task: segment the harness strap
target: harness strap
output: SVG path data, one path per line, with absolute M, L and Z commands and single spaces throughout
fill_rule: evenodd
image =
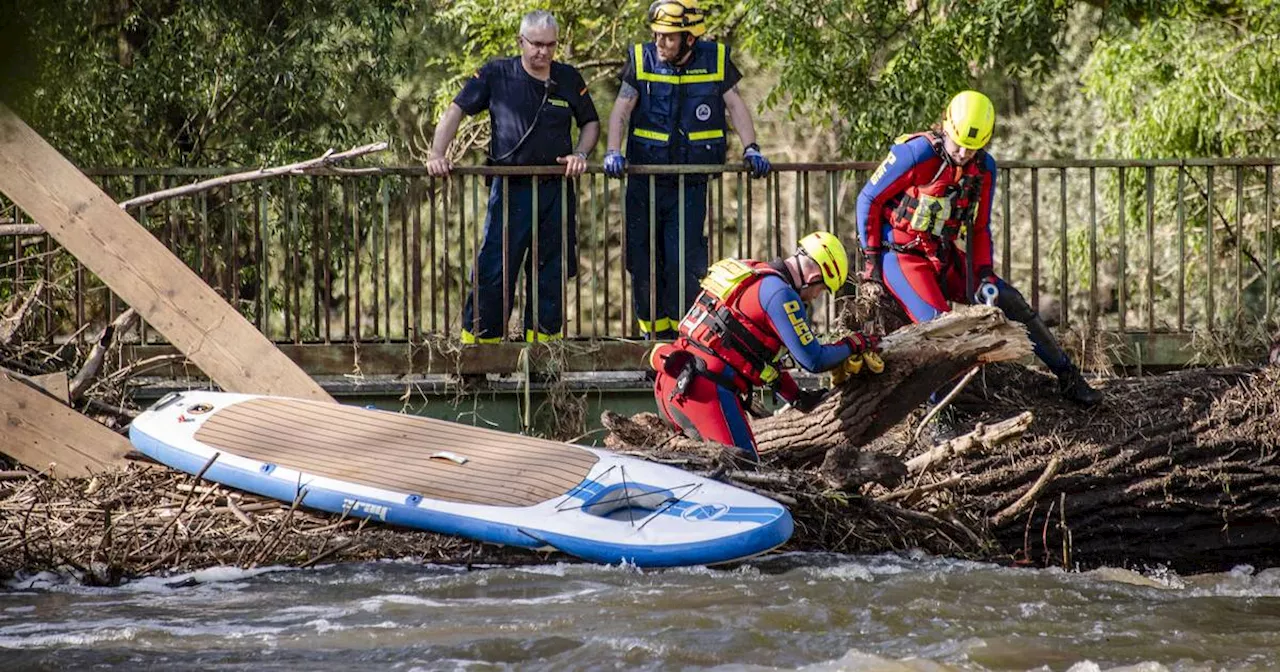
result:
M 751 386 L 747 379 L 739 376 L 726 375 L 722 372 L 711 370 L 707 365 L 705 360 L 697 354 L 693 354 L 691 362 L 685 366 L 693 366 L 696 373 L 727 389 L 737 390 L 744 395 L 750 392 Z M 689 341 L 689 345 L 704 355 L 714 357 L 718 360 L 723 361 L 715 352 L 699 343 Z
M 918 247 L 920 240 L 921 239 L 917 238 L 908 244 L 889 243 L 888 247 L 895 252 L 909 254 L 923 258 L 929 258 L 928 254 Z
M 722 306 L 717 309 L 715 300 L 703 293 L 697 301 L 702 307 L 713 330 L 754 367 L 761 372 L 761 377 L 770 383 L 770 372 L 777 375 L 769 356 L 767 348 L 734 317 L 727 307 Z

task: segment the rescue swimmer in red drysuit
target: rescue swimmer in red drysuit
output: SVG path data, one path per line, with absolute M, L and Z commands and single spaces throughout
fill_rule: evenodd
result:
M 864 277 L 882 283 L 914 322 L 925 322 L 950 309 L 948 301 L 963 303 L 989 302 L 1001 309 L 1008 318 L 1025 324 L 1038 357 L 1057 375 L 1062 396 L 1085 406 L 1095 405 L 1103 395 L 1089 385 L 1038 315 L 1015 288 L 994 273 L 990 217 L 996 186 L 997 165 L 985 148 L 992 135 L 995 116 L 991 101 L 982 92 L 966 91 L 955 96 L 947 107 L 940 129 L 900 137 L 860 193 L 857 205 L 857 227 L 867 265 Z M 972 266 L 954 242 L 963 228 L 971 236 Z
M 788 350 L 798 366 L 815 373 L 833 370 L 845 374 L 857 373 L 863 366 L 877 373 L 883 370 L 876 337 L 857 333 L 825 346 L 816 339 L 804 307 L 827 289 L 833 294 L 848 280 L 848 258 L 843 244 L 830 233 L 816 232 L 803 238 L 795 255 L 770 262 L 724 259 L 711 266 L 701 284 L 703 289 L 679 324 L 679 337 L 671 344 L 656 346 L 649 359 L 656 373 L 655 396 L 661 413 L 674 428 L 692 438 L 735 446 L 743 458 L 758 462 L 754 436 L 746 414 L 753 386 L 766 385 L 796 408 L 807 413 L 824 397 L 826 390 L 803 391 L 778 360 Z

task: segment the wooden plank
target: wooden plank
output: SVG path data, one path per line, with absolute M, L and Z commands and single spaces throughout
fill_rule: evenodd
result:
M 360 373 L 367 375 L 449 374 L 461 375 L 510 374 L 520 373 L 520 353 L 527 345 L 518 343 L 487 344 L 431 351 L 419 346 L 403 343 L 367 343 L 356 346 L 344 343 L 329 344 L 282 344 L 278 346 L 281 352 L 312 376 L 334 376 L 354 373 L 358 357 Z M 535 373 L 550 370 L 562 372 L 631 371 L 643 370 L 650 343 L 610 340 L 606 341 L 541 345 L 532 347 L 531 365 Z M 171 346 L 124 344 L 121 349 L 123 361 L 130 362 L 176 353 Z M 190 375 L 181 364 L 148 371 L 150 375 L 180 378 Z
M 43 389 L 52 396 L 65 404 L 69 404 L 69 378 L 67 372 L 57 372 L 55 373 L 29 377 L 31 381 Z
M 211 289 L 202 280 L 9 109 L 0 104 L 0 192 L 4 193 L 108 286 L 224 390 L 332 401 L 327 393 Z
M 124 455 L 133 448 L 128 440 L 23 382 L 7 372 L 0 370 L 0 451 L 37 471 L 47 470 L 58 478 L 85 476 L 125 465 Z

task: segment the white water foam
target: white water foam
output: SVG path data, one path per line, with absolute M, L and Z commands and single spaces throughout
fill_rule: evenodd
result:
M 355 606 L 362 611 L 372 613 L 380 612 L 385 605 L 405 605 L 435 607 L 448 607 L 451 603 L 442 601 L 402 594 L 385 594 L 359 600 Z
M 1132 665 L 1104 669 L 1095 663 L 1086 660 L 1075 664 L 1068 668 L 1067 672 L 1169 672 L 1169 668 L 1154 662 L 1142 662 Z
M 73 646 L 80 647 L 107 642 L 140 640 L 159 635 L 182 638 L 208 637 L 224 640 L 260 636 L 273 636 L 282 632 L 284 628 L 255 626 L 223 621 L 197 625 L 185 625 L 180 622 L 162 622 L 151 620 L 106 619 L 99 621 L 84 621 L 22 624 L 0 628 L 0 648 L 22 649 Z
M 588 641 L 592 643 L 602 644 L 612 650 L 622 653 L 627 653 L 638 649 L 659 656 L 664 655 L 667 651 L 667 647 L 663 644 L 636 637 L 591 637 Z
M 810 578 L 805 582 L 809 585 L 816 585 L 821 581 L 830 580 L 874 583 L 874 576 L 870 568 L 859 564 L 851 563 L 828 567 L 821 567 L 805 568 L 804 573 Z
M 5 583 L 6 589 L 23 591 L 41 590 L 79 594 L 105 595 L 124 593 L 170 593 L 176 590 L 190 591 L 194 586 L 178 585 L 193 583 L 221 590 L 240 590 L 248 586 L 241 581 L 267 573 L 301 571 L 290 567 L 274 566 L 248 569 L 228 567 L 213 567 L 187 573 L 161 576 L 157 575 L 143 577 L 114 587 L 83 586 L 79 575 L 71 572 L 40 572 L 36 574 L 14 577 Z

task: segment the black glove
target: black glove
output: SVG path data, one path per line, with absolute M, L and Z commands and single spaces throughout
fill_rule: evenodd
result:
M 863 279 L 877 282 L 883 284 L 882 269 L 883 248 L 863 248 L 863 251 L 865 263 L 863 275 Z
M 829 390 L 825 389 L 806 390 L 801 389 L 795 399 L 790 401 L 790 406 L 803 413 L 810 413 L 826 396 Z

